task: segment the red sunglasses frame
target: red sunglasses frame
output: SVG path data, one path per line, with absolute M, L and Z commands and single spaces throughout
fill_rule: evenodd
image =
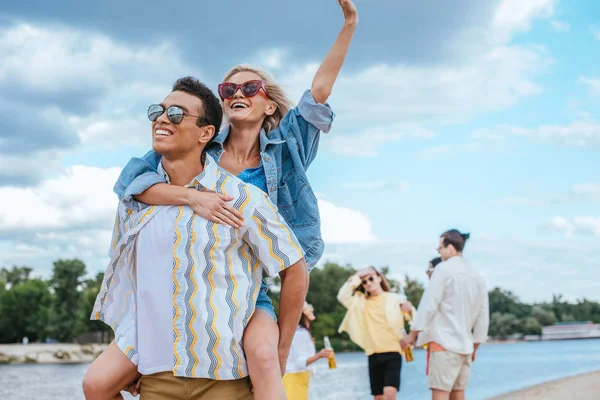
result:
M 263 80 L 249 80 L 241 84 L 237 84 L 232 82 L 225 82 L 218 85 L 218 92 L 221 100 L 230 99 L 234 97 L 238 90 L 242 89 L 242 94 L 246 97 L 252 97 L 256 96 L 261 89 L 262 89 L 267 97 L 269 97 L 268 90 Z M 246 84 L 253 83 L 257 82 L 261 84 L 254 95 L 248 95 L 244 94 L 243 88 Z M 226 86 L 232 87 L 231 86 L 235 87 L 235 91 L 234 91 L 232 96 L 228 97 L 223 96 L 222 89 Z

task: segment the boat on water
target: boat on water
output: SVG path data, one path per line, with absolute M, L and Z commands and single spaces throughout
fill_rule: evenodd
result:
M 563 322 L 557 323 L 551 326 L 542 327 L 542 335 L 541 340 L 556 340 L 579 339 L 585 339 L 600 338 L 600 324 L 595 324 L 590 321 L 577 321 L 573 322 Z

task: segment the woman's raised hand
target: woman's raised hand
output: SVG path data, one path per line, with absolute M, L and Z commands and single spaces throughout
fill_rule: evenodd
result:
M 352 0 L 338 0 L 338 2 L 341 7 L 343 11 L 346 22 L 357 23 L 358 21 L 358 15 L 356 7 L 353 2 Z

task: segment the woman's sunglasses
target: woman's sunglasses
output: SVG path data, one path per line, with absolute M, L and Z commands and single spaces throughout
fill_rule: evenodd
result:
M 185 113 L 181 107 L 177 106 L 171 106 L 166 110 L 168 119 L 174 124 L 178 124 L 182 121 L 185 116 L 199 118 L 201 117 Z M 154 122 L 165 112 L 165 108 L 159 104 L 152 104 L 148 109 L 148 119 L 153 122 Z
M 230 99 L 236 95 L 237 91 L 241 89 L 241 93 L 246 97 L 252 97 L 256 95 L 262 89 L 268 98 L 268 91 L 265 84 L 263 80 L 251 80 L 245 82 L 241 84 L 237 84 L 232 82 L 228 82 L 222 83 L 218 85 L 218 92 L 222 100 Z
M 369 282 L 373 282 L 375 278 L 372 276 L 369 277 L 369 278 L 362 280 L 362 285 L 366 285 Z

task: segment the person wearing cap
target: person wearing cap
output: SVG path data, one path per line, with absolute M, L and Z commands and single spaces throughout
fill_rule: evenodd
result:
M 418 337 L 417 346 L 428 344 L 427 371 L 429 378 L 429 387 L 432 391 L 432 400 L 465 400 L 465 393 L 470 377 L 471 364 L 474 362 L 479 345 L 487 340 L 489 324 L 489 301 L 485 282 L 483 278 L 463 257 L 462 253 L 466 242 L 470 235 L 453 229 L 441 234 L 438 251 L 443 262 L 437 266 L 419 303 L 417 316 L 411 328 L 411 332 L 401 340 L 402 349 L 413 345 Z
M 317 353 L 311 331 L 312 322 L 316 319 L 313 306 L 305 301 L 300 321 L 293 338 L 286 366 L 286 373 L 283 378 L 283 384 L 288 400 L 308 400 L 308 396 L 311 368 L 312 364 L 321 359 L 327 359 L 333 354 L 332 350 L 323 349 Z

